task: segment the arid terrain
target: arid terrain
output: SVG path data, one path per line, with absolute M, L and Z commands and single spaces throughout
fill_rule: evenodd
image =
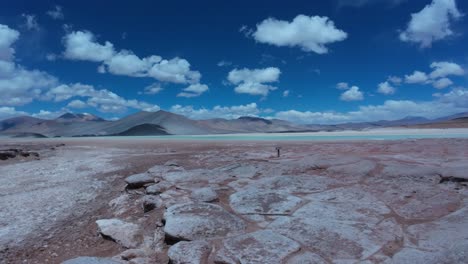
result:
M 386 141 L 299 142 L 201 141 L 181 141 L 110 138 L 78 138 L 74 139 L 3 139 L 0 144 L 0 263 L 139 263 L 348 263 L 468 263 L 468 139 L 430 139 Z M 277 157 L 277 146 L 282 154 Z

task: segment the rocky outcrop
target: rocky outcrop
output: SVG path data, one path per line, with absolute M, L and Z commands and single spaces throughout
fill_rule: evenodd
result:
M 179 241 L 182 240 L 197 240 L 211 238 L 220 238 L 235 235 L 241 233 L 246 227 L 245 223 L 238 217 L 230 213 L 220 206 L 207 203 L 186 203 L 184 204 L 180 204 L 169 207 L 164 215 L 166 222 L 164 229 L 166 236 L 173 240 Z
M 126 248 L 134 248 L 141 244 L 142 238 L 139 226 L 135 224 L 122 221 L 118 219 L 103 219 L 96 221 L 97 226 L 100 233 L 103 237 L 108 238 L 116 242 L 122 246 Z
M 147 173 L 141 173 L 139 174 L 135 174 L 130 176 L 125 179 L 125 181 L 127 184 L 127 188 L 131 189 L 135 188 L 139 188 L 143 187 L 148 184 L 154 183 L 155 181 L 155 179 L 151 174 Z

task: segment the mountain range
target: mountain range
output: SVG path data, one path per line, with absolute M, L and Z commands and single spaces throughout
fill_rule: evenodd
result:
M 317 124 L 301 125 L 278 119 L 266 119 L 258 117 L 245 116 L 234 119 L 224 119 L 220 118 L 201 120 L 193 120 L 181 115 L 161 110 L 156 112 L 138 112 L 115 121 L 110 121 L 91 114 L 66 113 L 53 120 L 49 120 L 25 116 L 16 117 L 0 121 L 0 135 L 14 137 L 65 137 L 88 136 L 137 136 L 160 135 L 190 135 L 213 134 L 244 133 L 274 133 L 297 132 L 333 131 L 346 130 L 357 130 L 387 127 L 441 128 L 450 127 L 468 127 L 468 113 L 461 113 L 432 120 L 420 117 L 408 117 L 398 120 L 389 121 L 385 120 L 373 122 L 347 123 L 332 125 L 323 125 Z

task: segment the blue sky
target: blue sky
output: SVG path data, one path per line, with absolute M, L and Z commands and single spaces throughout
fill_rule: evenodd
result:
M 433 118 L 468 110 L 467 68 L 468 58 L 466 29 L 468 5 L 466 1 L 444 0 L 373 0 L 291 1 L 286 5 L 281 1 L 170 1 L 23 1 L 0 3 L 0 119 L 26 114 L 51 119 L 64 112 L 88 112 L 108 118 L 118 118 L 140 110 L 153 111 L 161 109 L 183 114 L 196 119 L 219 117 L 234 118 L 243 115 L 254 115 L 303 123 L 333 123 L 402 118 L 409 115 Z

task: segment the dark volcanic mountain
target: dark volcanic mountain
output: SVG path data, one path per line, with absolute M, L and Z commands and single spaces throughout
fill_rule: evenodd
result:
M 141 124 L 124 131 L 114 135 L 117 136 L 145 136 L 164 135 L 169 135 L 165 130 L 164 128 L 158 125 L 152 124 Z

